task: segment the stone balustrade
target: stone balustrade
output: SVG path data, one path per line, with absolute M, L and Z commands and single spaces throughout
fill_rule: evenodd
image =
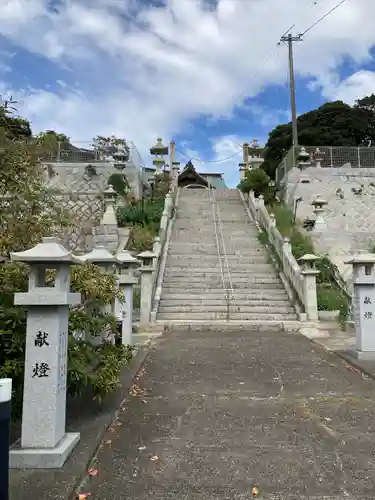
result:
M 273 214 L 269 214 L 265 205 L 263 197 L 255 198 L 254 193 L 250 192 L 247 205 L 251 215 L 256 221 L 260 229 L 266 233 L 269 242 L 277 256 L 282 268 L 284 274 L 303 307 L 307 316 L 310 321 L 316 321 L 318 317 L 316 282 L 316 277 L 319 272 L 315 268 L 315 262 L 318 258 L 313 255 L 305 255 L 300 259 L 301 267 L 292 254 L 290 242 L 287 238 L 283 238 L 276 226 L 275 218 Z
M 166 251 L 169 241 L 174 210 L 173 209 L 177 204 L 179 192 L 177 186 L 173 186 L 170 192 L 166 194 L 164 208 L 160 224 L 159 233 L 155 239 L 152 252 L 143 252 L 136 257 L 143 263 L 140 269 L 141 277 L 141 296 L 140 319 L 140 325 L 144 327 L 150 323 L 155 321 L 158 304 L 160 300 L 166 257 Z

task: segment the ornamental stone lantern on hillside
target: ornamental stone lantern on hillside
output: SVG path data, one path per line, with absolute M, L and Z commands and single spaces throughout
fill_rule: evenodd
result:
M 162 173 L 162 169 L 164 166 L 166 162 L 164 156 L 169 154 L 169 150 L 168 147 L 163 144 L 162 139 L 163 138 L 159 138 L 158 137 L 157 142 L 154 146 L 150 148 L 150 154 L 154 157 L 153 161 L 153 165 L 154 165 L 156 170 L 154 174 L 158 175 Z

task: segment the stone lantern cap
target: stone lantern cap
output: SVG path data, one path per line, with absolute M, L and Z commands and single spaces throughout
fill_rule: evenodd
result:
M 141 260 L 144 267 L 152 267 L 153 262 L 154 258 L 156 258 L 157 257 L 155 253 L 149 251 L 145 251 L 141 253 L 136 256 Z
M 311 203 L 311 205 L 318 207 L 322 207 L 328 204 L 328 202 L 324 199 L 323 199 L 319 196 L 317 196 Z
M 161 155 L 159 156 L 167 155 L 169 151 L 167 146 L 164 145 L 162 141 L 162 138 L 157 138 L 157 142 L 154 146 L 150 148 L 150 154 L 153 155 Z
M 315 262 L 320 258 L 313 254 L 306 254 L 301 257 L 297 260 L 302 264 L 305 269 L 314 269 L 315 267 Z
M 344 262 L 345 264 L 360 265 L 375 264 L 375 254 L 369 253 L 365 254 L 360 254 L 352 257 L 351 259 Z
M 127 250 L 123 250 L 115 255 L 118 261 L 122 266 L 127 267 L 135 267 L 141 264 L 141 262 L 134 257 Z
M 84 262 L 97 263 L 102 263 L 115 264 L 119 262 L 117 258 L 103 246 L 98 246 L 90 252 L 81 256 L 77 256 L 80 260 Z
M 316 150 L 314 152 L 314 158 L 317 159 L 323 159 L 323 158 L 325 154 L 324 152 L 319 149 L 321 148 L 316 148 Z
M 301 161 L 308 161 L 310 158 L 310 154 L 306 151 L 305 147 L 301 147 L 301 148 L 297 156 L 298 160 Z
M 42 242 L 30 249 L 22 252 L 10 252 L 11 261 L 15 261 L 29 263 L 38 263 L 55 264 L 55 265 L 63 263 L 68 264 L 80 264 L 81 260 L 79 257 L 75 256 L 62 245 L 61 244 L 56 237 L 44 237 Z
M 108 185 L 108 186 L 104 191 L 103 193 L 106 199 L 110 199 L 115 197 L 116 195 L 116 193 L 112 185 Z

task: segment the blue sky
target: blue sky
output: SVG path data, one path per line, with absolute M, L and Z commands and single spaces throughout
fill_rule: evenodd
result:
M 336 4 L 337 0 L 157 0 L 6 0 L 0 11 L 0 91 L 5 97 L 11 95 L 19 101 L 19 113 L 31 120 L 34 132 L 51 128 L 69 135 L 74 143 L 88 145 L 94 135 L 118 135 L 133 142 L 147 165 L 150 161 L 148 150 L 160 135 L 167 142 L 174 138 L 184 164 L 190 156 L 210 163 L 193 161 L 198 170 L 223 172 L 229 185 L 238 183 L 238 164 L 241 159 L 241 144 L 254 138 L 263 144 L 274 126 L 289 120 L 289 99 L 286 46 L 276 47 L 278 39 L 293 22 L 293 33 L 302 32 Z M 303 42 L 295 45 L 296 92 L 298 113 L 303 113 L 329 100 L 341 99 L 350 103 L 363 96 L 375 92 L 375 33 L 373 26 L 375 3 L 367 0 L 347 0 L 344 4 L 307 34 Z

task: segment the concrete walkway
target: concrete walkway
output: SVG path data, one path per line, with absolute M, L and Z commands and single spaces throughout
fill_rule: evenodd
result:
M 145 366 L 145 373 L 140 377 L 139 384 L 119 414 L 119 419 L 108 432 L 93 467 L 99 471 L 97 477 L 90 477 L 80 491 L 91 492 L 90 500 L 246 500 L 252 497 L 252 487 L 258 488 L 258 498 L 290 500 L 316 499 L 373 499 L 375 495 L 375 382 L 348 368 L 346 363 L 300 335 L 277 332 L 170 332 L 158 340 Z

